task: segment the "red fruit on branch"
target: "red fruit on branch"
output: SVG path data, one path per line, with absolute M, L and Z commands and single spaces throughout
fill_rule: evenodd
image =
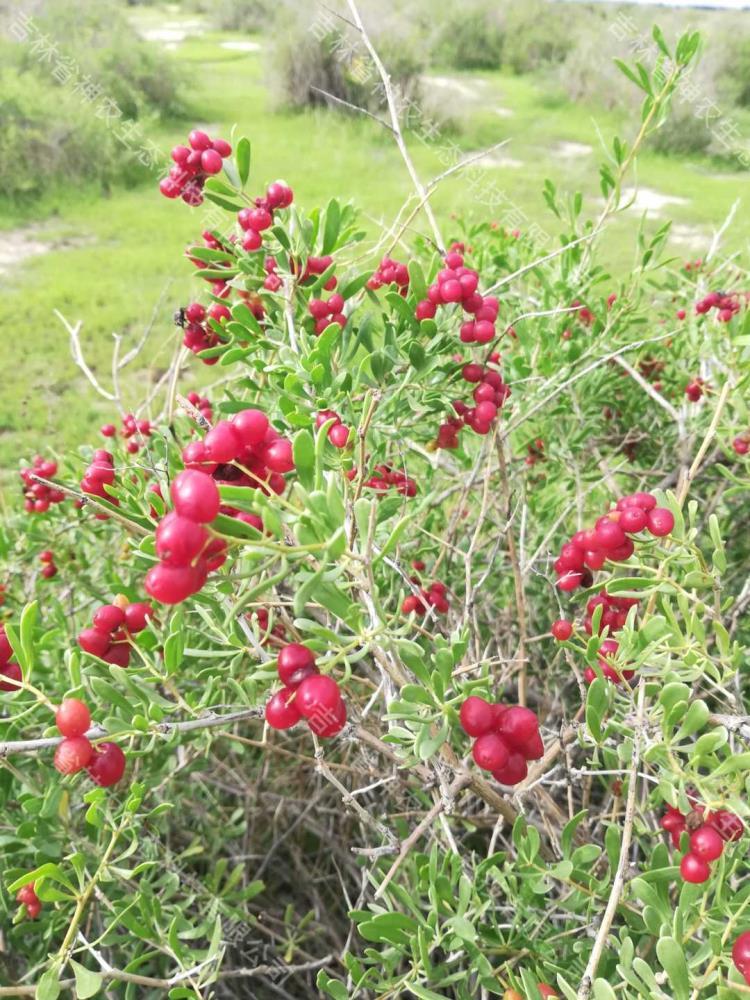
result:
M 489 732 L 478 737 L 475 741 L 472 748 L 472 755 L 475 762 L 482 769 L 492 772 L 502 769 L 507 765 L 510 755 L 510 750 L 505 740 L 498 733 Z
M 285 730 L 291 728 L 300 721 L 302 717 L 294 701 L 294 689 L 285 687 L 273 695 L 267 703 L 265 709 L 265 719 L 272 728 L 278 730 Z
M 205 549 L 209 540 L 209 535 L 205 527 L 175 512 L 171 512 L 165 516 L 159 524 L 156 531 L 156 553 L 161 561 L 172 566 L 182 567 L 189 566 Z
M 466 734 L 471 737 L 480 737 L 491 731 L 495 724 L 495 715 L 494 706 L 480 697 L 472 695 L 466 698 L 462 705 L 459 713 L 461 726 Z
M 707 862 L 702 858 L 692 853 L 688 853 L 683 856 L 680 865 L 680 873 L 684 881 L 695 884 L 701 884 L 707 881 L 710 876 L 710 868 Z
M 573 626 L 571 622 L 565 619 L 561 619 L 554 622 L 551 628 L 551 632 L 554 638 L 559 641 L 565 641 L 571 638 L 573 631 Z
M 735 940 L 732 947 L 732 959 L 735 965 L 746 979 L 750 978 L 750 931 L 745 931 L 738 936 Z
M 334 713 L 341 699 L 341 693 L 337 684 L 332 677 L 316 674 L 304 679 L 298 686 L 296 696 L 296 707 L 302 716 L 307 719 L 327 713 Z
M 512 786 L 517 784 L 526 778 L 528 771 L 526 760 L 521 753 L 515 751 L 510 753 L 508 760 L 504 767 L 493 772 L 493 777 L 500 783 L 508 786 Z
M 121 627 L 125 621 L 125 614 L 123 609 L 113 604 L 101 606 L 95 613 L 92 620 L 94 628 L 104 633 L 110 633 Z
M 512 706 L 503 713 L 499 721 L 499 732 L 513 749 L 519 749 L 538 735 L 539 727 L 537 716 L 532 710 L 522 706 Z
M 91 718 L 90 711 L 84 703 L 77 699 L 65 699 L 57 710 L 55 718 L 57 727 L 63 737 L 74 737 L 83 736 L 91 726 Z
M 86 767 L 91 761 L 93 754 L 93 746 L 87 738 L 81 735 L 63 739 L 57 746 L 54 757 L 54 766 L 63 775 L 74 774 Z
M 328 710 L 314 715 L 307 719 L 309 729 L 319 737 L 324 738 L 330 738 L 338 734 L 345 726 L 347 719 L 347 715 L 345 703 L 342 699 L 332 711 Z
M 649 532 L 656 537 L 663 537 L 670 534 L 674 527 L 675 520 L 673 514 L 668 509 L 656 507 L 649 511 L 647 517 L 647 527 Z
M 110 634 L 95 628 L 88 628 L 81 631 L 78 636 L 78 642 L 80 646 L 84 651 L 96 656 L 102 658 L 109 649 L 111 644 Z
M 690 849 L 691 853 L 708 862 L 715 860 L 721 856 L 724 846 L 724 840 L 717 830 L 711 825 L 706 824 L 691 833 L 690 840 Z
M 115 742 L 106 741 L 96 745 L 90 762 L 87 767 L 87 771 L 92 780 L 101 787 L 109 787 L 117 783 L 123 776 L 126 764 L 126 758 L 124 753 Z
M 214 520 L 218 513 L 220 504 L 219 492 L 215 482 L 208 474 L 194 470 L 185 470 L 177 475 L 172 484 L 170 492 L 176 512 L 189 520 L 202 524 Z
M 165 563 L 159 563 L 151 568 L 146 575 L 145 582 L 145 589 L 152 598 L 162 604 L 176 604 L 181 602 L 199 591 L 205 582 L 207 571 L 199 566 L 194 567 L 190 566 L 181 567 L 171 566 Z
M 283 647 L 279 652 L 277 662 L 277 670 L 280 679 L 285 686 L 292 688 L 296 688 L 307 678 L 317 673 L 314 653 L 308 647 L 298 643 L 292 643 Z

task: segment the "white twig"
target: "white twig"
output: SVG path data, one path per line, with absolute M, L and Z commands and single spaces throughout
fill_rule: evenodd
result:
M 75 363 L 98 393 L 106 399 L 112 402 L 116 401 L 116 396 L 102 387 L 94 374 L 89 367 L 84 358 L 80 342 L 80 332 L 82 324 L 80 320 L 73 327 L 57 309 L 54 313 L 65 327 L 69 334 L 71 354 Z

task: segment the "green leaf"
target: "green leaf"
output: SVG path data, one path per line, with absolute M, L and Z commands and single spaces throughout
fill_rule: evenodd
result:
M 671 937 L 663 937 L 657 942 L 656 951 L 659 961 L 667 974 L 671 994 L 675 1000 L 688 1000 L 690 993 L 690 977 L 683 946 Z
M 87 998 L 93 997 L 101 989 L 103 980 L 99 973 L 90 971 L 72 959 L 70 959 L 70 964 L 73 970 L 75 978 L 75 987 L 77 1000 L 87 1000 Z
M 244 187 L 249 177 L 251 158 L 251 144 L 249 139 L 243 137 L 237 142 L 235 157 L 238 172 L 242 186 Z
M 325 216 L 325 224 L 322 251 L 323 255 L 330 254 L 336 245 L 340 229 L 341 217 L 341 209 L 339 203 L 336 199 L 331 199 L 326 209 Z
M 59 968 L 55 966 L 46 971 L 41 977 L 37 985 L 35 995 L 35 1000 L 57 1000 L 61 990 L 59 982 Z
M 303 486 L 308 489 L 314 488 L 315 480 L 315 442 L 309 430 L 303 428 L 293 438 L 293 455 L 296 473 Z
M 316 983 L 317 987 L 335 1000 L 348 1000 L 348 994 L 345 985 L 339 980 L 331 978 L 324 970 L 320 970 L 317 977 Z

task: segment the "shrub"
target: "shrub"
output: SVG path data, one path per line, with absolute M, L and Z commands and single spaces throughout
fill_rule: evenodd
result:
M 747 403 L 748 272 L 709 260 L 678 268 L 662 258 L 667 229 L 641 233 L 632 270 L 615 286 L 598 256 L 629 168 L 619 141 L 601 176 L 605 203 L 592 223 L 579 199 L 543 192 L 561 231 L 557 252 L 486 220 L 445 233 L 428 217 L 429 233 L 368 263 L 357 209 L 339 197 L 307 211 L 284 182 L 250 183 L 250 142 L 227 143 L 194 129 L 160 188 L 180 212 L 207 202 L 227 214 L 199 217 L 184 267 L 193 269 L 198 292 L 175 313 L 175 340 L 219 373 L 208 399 L 189 389 L 180 351 L 146 406 L 128 414 L 116 364 L 110 384 L 86 371 L 117 416 L 76 450 L 53 459 L 46 445 L 20 469 L 18 500 L 3 518 L 0 653 L 0 834 L 4 846 L 2 989 L 45 1000 L 118 991 L 126 997 L 366 997 L 646 998 L 730 995 L 750 974 L 748 930 L 746 663 L 750 424 Z M 639 135 L 657 128 L 671 91 L 651 77 Z M 697 39 L 687 34 L 673 57 L 682 71 L 696 52 Z
M 482 4 L 458 8 L 448 5 L 444 18 L 440 18 L 440 29 L 433 45 L 433 58 L 437 63 L 460 69 L 499 69 L 503 61 L 504 31 L 504 19 L 499 11 Z

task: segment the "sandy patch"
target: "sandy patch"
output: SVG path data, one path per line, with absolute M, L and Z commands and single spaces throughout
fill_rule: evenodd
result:
M 156 27 L 143 26 L 139 30 L 141 37 L 147 41 L 157 42 L 173 48 L 189 36 L 203 33 L 205 29 L 204 21 L 199 20 L 183 20 L 172 22 L 166 22 Z
M 622 204 L 629 204 L 629 210 L 641 214 L 645 213 L 649 217 L 658 217 L 663 209 L 669 206 L 689 204 L 689 200 L 681 197 L 668 195 L 649 188 L 640 188 L 636 190 L 631 188 L 622 190 Z
M 221 43 L 222 48 L 235 51 L 246 52 L 257 52 L 262 50 L 262 46 L 260 43 L 253 41 L 245 41 L 240 40 L 236 41 L 226 41 Z
M 488 154 L 473 162 L 471 165 L 486 168 L 503 168 L 518 169 L 524 166 L 524 162 L 514 158 L 505 156 Z
M 561 141 L 556 144 L 553 151 L 556 156 L 565 159 L 573 159 L 591 154 L 593 150 L 591 146 L 586 144 L 570 141 Z
M 23 229 L 4 231 L 0 231 L 0 276 L 4 276 L 27 260 L 53 251 L 69 249 L 83 245 L 92 240 L 85 238 L 45 238 L 44 230 L 39 227 L 28 227 Z
M 673 224 L 670 231 L 670 242 L 674 242 L 689 247 L 696 248 L 707 247 L 710 242 L 710 236 L 699 227 L 681 224 Z
M 428 76 L 427 80 L 435 86 L 442 88 L 449 89 L 454 93 L 469 99 L 477 99 L 479 95 L 476 83 L 471 83 L 451 77 L 435 76 Z

